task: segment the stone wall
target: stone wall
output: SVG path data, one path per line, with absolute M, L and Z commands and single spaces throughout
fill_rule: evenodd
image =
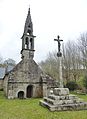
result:
M 50 85 L 51 87 L 51 82 L 53 85 L 53 80 L 48 76 L 46 76 L 36 63 L 34 60 L 29 59 L 27 60 L 23 60 L 16 65 L 13 70 L 9 72 L 9 73 L 5 75 L 4 80 L 4 91 L 6 95 L 9 99 L 12 98 L 16 98 L 21 97 L 25 98 L 29 97 L 26 95 L 28 94 L 27 91 L 28 86 L 32 86 L 28 88 L 34 88 L 29 90 L 32 90 L 32 94 L 30 94 L 30 97 L 40 97 L 47 96 L 47 86 Z
M 3 89 L 6 96 L 7 98 L 8 93 L 8 89 L 7 91 L 8 87 L 8 75 L 5 75 L 3 82 Z
M 9 84 L 8 82 L 8 99 L 18 98 L 18 94 L 21 90 L 24 94 L 24 97 L 22 98 L 27 98 L 27 88 L 28 86 L 32 86 L 32 96 L 33 98 L 37 97 L 41 97 L 41 91 L 40 84 L 38 83 L 34 84 L 36 83 L 32 83 L 32 84 L 28 82 L 23 83 L 25 82 L 18 82 L 20 83 L 16 82 L 14 83 L 10 82 Z M 46 96 L 46 90 L 47 88 L 45 84 L 43 86 L 43 95 Z
M 3 89 L 3 79 L 0 79 L 0 90 Z

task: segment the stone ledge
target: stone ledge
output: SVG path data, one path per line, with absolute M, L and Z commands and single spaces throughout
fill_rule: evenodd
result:
M 60 96 L 69 95 L 69 89 L 67 88 L 54 88 L 53 90 L 53 94 L 56 95 Z
M 69 111 L 76 110 L 74 111 L 81 110 L 87 110 L 87 103 L 85 102 L 86 103 L 82 102 L 84 103 L 72 104 L 67 104 L 55 106 L 41 100 L 40 100 L 39 104 L 42 106 L 47 108 L 51 111 Z
M 58 88 L 54 89 L 54 90 L 53 94 L 49 94 L 48 97 L 44 97 L 43 100 L 40 101 L 40 105 L 41 105 L 48 108 L 50 111 L 64 111 L 79 110 L 87 110 L 87 102 L 85 102 L 77 97 L 78 96 L 73 95 L 69 95 L 69 90 L 65 88 Z

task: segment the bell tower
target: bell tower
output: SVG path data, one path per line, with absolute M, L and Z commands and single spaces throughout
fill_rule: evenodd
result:
M 34 50 L 35 52 L 34 47 L 34 40 L 35 36 L 33 34 L 33 25 L 30 12 L 30 8 L 29 7 L 28 13 L 25 24 L 24 31 L 23 35 L 21 39 L 22 39 L 22 48 L 21 52 L 22 56 L 22 59 L 27 59 L 32 58 L 33 60 L 34 54 Z

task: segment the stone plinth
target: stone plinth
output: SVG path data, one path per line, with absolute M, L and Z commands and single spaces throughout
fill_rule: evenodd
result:
M 56 88 L 54 89 L 53 90 L 53 94 L 55 95 L 62 96 L 60 95 L 64 96 L 62 95 L 66 96 L 64 95 L 69 95 L 69 89 L 67 88 Z
M 60 111 L 75 110 L 86 110 L 87 108 L 87 102 L 85 102 L 77 97 L 78 96 L 73 95 L 69 95 L 69 89 L 67 88 L 57 88 L 53 89 L 53 94 L 49 94 L 48 96 L 43 98 L 43 100 L 40 100 L 40 105 L 41 105 L 48 108 L 50 111 Z

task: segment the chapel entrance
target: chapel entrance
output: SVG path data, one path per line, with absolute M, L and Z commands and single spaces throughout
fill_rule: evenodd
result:
M 27 98 L 31 98 L 33 93 L 33 86 L 31 85 L 30 84 L 27 88 L 26 96 Z
M 25 92 L 22 91 L 18 92 L 18 97 L 19 99 L 23 99 L 24 97 L 24 93 Z

